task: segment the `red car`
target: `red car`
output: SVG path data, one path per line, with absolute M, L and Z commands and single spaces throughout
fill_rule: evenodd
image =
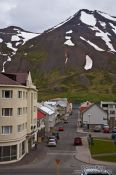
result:
M 75 138 L 74 139 L 74 146 L 81 146 L 82 144 L 82 138 L 81 137 L 77 137 Z
M 58 131 L 59 130 L 60 131 L 64 131 L 64 128 L 63 127 L 59 127 Z
M 109 133 L 110 131 L 109 127 L 104 127 L 103 130 L 104 133 Z

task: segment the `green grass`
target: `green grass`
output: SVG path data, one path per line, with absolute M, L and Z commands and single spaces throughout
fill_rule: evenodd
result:
M 94 157 L 94 159 L 102 161 L 112 162 L 116 162 L 116 155 L 112 155 L 108 156 L 104 156 Z
M 90 149 L 93 159 L 99 160 L 102 161 L 112 162 L 116 162 L 116 154 L 114 156 L 113 153 L 116 153 L 116 148 L 116 147 L 111 139 L 105 139 L 105 141 L 100 138 L 100 140 L 96 140 L 94 137 L 94 145 L 91 145 Z M 109 153 L 109 155 L 98 155 L 100 154 L 104 154 L 105 152 L 106 154 Z M 111 156 L 110 154 L 111 152 Z
M 114 141 L 111 142 L 110 140 L 106 141 L 100 140 L 95 140 L 94 138 L 94 145 L 92 145 L 90 149 L 92 155 L 93 154 L 97 154 L 108 153 L 112 153 L 116 152 L 116 147 L 113 142 Z
M 116 85 L 112 81 L 110 76 L 110 72 L 109 74 L 104 71 L 85 72 L 83 73 L 79 70 L 71 69 L 67 69 L 63 72 L 62 73 L 58 67 L 49 72 L 40 72 L 38 68 L 37 70 L 38 64 L 35 64 L 35 67 L 33 67 L 32 72 L 32 77 L 35 85 L 37 86 L 38 90 L 38 101 L 43 100 L 41 101 L 47 100 L 50 98 L 55 98 L 56 96 L 69 98 L 68 99 L 73 102 L 76 101 L 89 101 L 97 103 L 101 101 L 116 101 L 116 91 L 115 89 Z M 37 63 L 45 59 L 47 55 L 46 54 L 42 52 L 37 52 L 39 53 L 35 53 L 34 57 L 30 60 L 36 59 Z M 82 75 L 89 79 L 90 84 L 87 87 L 86 83 L 84 86 L 84 83 L 80 83 L 80 76 Z

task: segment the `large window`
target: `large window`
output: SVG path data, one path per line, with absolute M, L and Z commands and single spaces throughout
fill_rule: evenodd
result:
M 22 98 L 22 91 L 18 91 L 18 98 Z
M 0 162 L 5 161 L 16 160 L 17 158 L 17 145 L 13 145 L 11 146 L 0 146 Z
M 11 108 L 2 108 L 2 116 L 12 116 L 13 114 L 13 109 Z
M 12 126 L 2 126 L 2 134 L 11 134 L 12 132 Z
M 12 98 L 13 94 L 13 91 L 11 90 L 2 90 L 2 98 Z

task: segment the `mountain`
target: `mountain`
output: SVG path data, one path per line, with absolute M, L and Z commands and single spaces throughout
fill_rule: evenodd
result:
M 0 56 L 1 60 L 0 64 L 2 65 L 1 68 L 2 68 L 2 72 L 6 71 L 5 70 L 5 65 L 7 62 L 11 62 L 13 57 L 15 56 L 13 55 L 16 55 L 18 49 L 28 41 L 28 40 L 33 38 L 39 35 L 39 34 L 29 32 L 22 29 L 18 27 L 14 26 L 12 26 L 2 29 L 0 29 Z
M 54 94 L 55 96 L 59 95 L 67 95 L 71 98 L 82 98 L 95 100 L 106 99 L 115 99 L 116 87 L 116 17 L 111 16 L 107 14 L 96 10 L 94 11 L 90 11 L 86 9 L 82 9 L 72 16 L 65 21 L 54 27 L 50 29 L 45 31 L 41 34 L 35 34 L 36 37 L 29 40 L 25 43 L 24 40 L 13 56 L 11 55 L 13 61 L 7 61 L 5 65 L 5 69 L 8 73 L 10 71 L 19 72 L 23 72 L 31 69 L 34 80 L 39 89 L 39 93 L 41 98 L 50 96 Z M 10 42 L 14 48 L 17 48 L 16 42 L 14 46 L 11 38 L 7 41 L 8 36 L 5 34 L 6 38 L 0 37 L 3 41 L 2 48 L 4 43 Z M 3 34 L 7 30 L 7 34 L 9 29 L 2 29 Z M 18 32 L 16 33 L 14 38 L 19 37 Z M 22 31 L 20 28 L 14 31 Z M 6 60 L 1 59 L 2 63 Z M 3 66 L 1 66 L 0 69 L 3 70 Z M 7 50 L 9 45 L 4 44 L 7 45 Z M 7 55 L 8 57 L 9 51 Z M 9 56 L 7 59 L 9 60 Z

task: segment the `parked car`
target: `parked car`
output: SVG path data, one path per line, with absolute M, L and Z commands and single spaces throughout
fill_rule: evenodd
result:
M 115 139 L 116 135 L 116 127 L 114 127 L 112 131 L 111 138 L 114 139 Z
M 48 142 L 47 146 L 52 147 L 56 147 L 57 144 L 55 140 L 54 139 L 50 139 Z
M 74 146 L 78 146 L 82 145 L 82 138 L 81 137 L 77 137 L 75 138 L 74 139 Z
M 105 133 L 109 133 L 110 131 L 109 125 L 103 125 L 103 132 Z
M 101 132 L 102 129 L 101 125 L 98 125 L 94 127 L 94 132 Z
M 113 174 L 109 171 L 104 169 L 92 168 L 85 168 L 85 169 L 81 171 L 83 172 L 79 175 L 111 175 Z
M 54 140 L 57 142 L 57 140 L 56 136 L 53 135 L 48 137 L 48 143 L 49 141 L 49 140 L 53 139 Z
M 60 131 L 64 131 L 64 128 L 63 127 L 59 127 L 58 131 L 59 130 Z

